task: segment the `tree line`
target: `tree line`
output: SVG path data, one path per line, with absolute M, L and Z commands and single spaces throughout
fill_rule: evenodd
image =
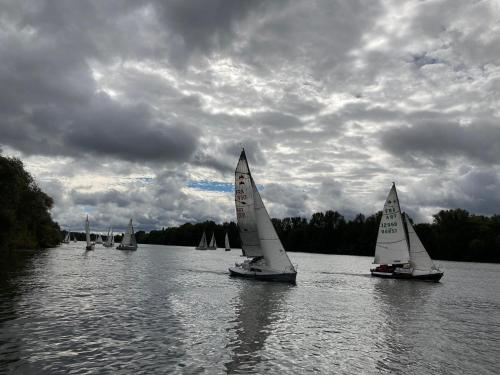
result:
M 54 201 L 39 188 L 33 178 L 24 168 L 23 164 L 19 159 L 0 156 L 0 251 L 8 249 L 29 249 L 53 247 L 60 243 L 61 237 L 59 225 L 52 220 L 50 213 Z
M 382 211 L 367 217 L 361 213 L 349 221 L 340 212 L 330 211 L 314 213 L 309 219 L 301 217 L 290 217 L 282 219 L 272 219 L 275 228 L 286 250 L 315 253 L 373 256 Z M 415 229 L 425 247 L 433 259 L 463 261 L 489 262 L 500 263 L 500 214 L 489 217 L 471 214 L 463 209 L 442 210 L 433 216 L 433 223 L 416 224 Z M 228 233 L 231 247 L 236 248 L 241 247 L 237 225 L 233 222 L 218 224 L 212 221 L 208 221 L 201 223 L 188 223 L 175 227 L 164 228 L 147 233 L 143 231 L 136 232 L 137 243 L 188 246 L 197 246 L 204 230 L 207 234 L 209 240 L 213 232 L 219 247 L 223 246 L 225 233 Z

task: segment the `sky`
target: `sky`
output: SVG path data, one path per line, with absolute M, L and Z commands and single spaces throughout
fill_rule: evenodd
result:
M 0 0 L 0 148 L 3 155 L 20 157 L 41 188 L 54 198 L 53 218 L 64 228 L 81 231 L 86 213 L 94 230 L 104 230 L 110 225 L 123 229 L 131 216 L 137 229 L 147 230 L 203 220 L 235 221 L 234 192 L 234 170 L 243 144 L 252 172 L 271 217 L 309 216 L 316 211 L 337 210 L 349 219 L 358 213 L 369 215 L 381 210 L 392 183 L 396 182 L 402 209 L 418 222 L 429 222 L 440 209 L 462 208 L 481 215 L 500 213 L 500 4 L 499 0 L 360 1 L 356 0 L 260 1 L 202 0 L 125 0 L 89 1 Z

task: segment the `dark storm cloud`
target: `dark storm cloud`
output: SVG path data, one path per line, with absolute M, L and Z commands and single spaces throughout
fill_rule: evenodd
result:
M 395 156 L 405 156 L 425 159 L 438 162 L 449 156 L 468 158 L 491 164 L 500 164 L 500 129 L 499 122 L 479 121 L 469 125 L 461 125 L 450 122 L 423 122 L 407 127 L 393 128 L 386 130 L 380 135 L 383 147 Z
M 156 119 L 152 109 L 146 104 L 121 103 L 98 89 L 88 59 L 102 57 L 101 43 L 107 38 L 95 39 L 93 34 L 108 27 L 111 37 L 116 36 L 115 24 L 104 25 L 105 19 L 99 10 L 112 11 L 102 4 L 78 2 L 71 6 L 65 2 L 45 2 L 41 1 L 23 8 L 23 4 L 11 6 L 12 18 L 0 17 L 2 42 L 0 46 L 1 65 L 0 72 L 0 127 L 2 131 L 1 142 L 28 154 L 78 156 L 95 153 L 132 161 L 164 161 L 189 159 L 197 147 L 198 132 L 191 127 L 178 123 L 164 123 Z M 129 7 L 121 5 L 118 17 Z
M 260 0 L 250 1 L 237 1 L 215 0 L 198 1 L 194 0 L 172 0 L 168 1 L 152 1 L 157 12 L 157 17 L 163 25 L 171 34 L 168 38 L 171 62 L 178 66 L 182 67 L 193 53 L 199 53 L 209 55 L 215 50 L 223 49 L 231 43 L 236 35 L 236 27 L 238 22 L 244 20 L 252 10 L 261 7 L 264 2 Z

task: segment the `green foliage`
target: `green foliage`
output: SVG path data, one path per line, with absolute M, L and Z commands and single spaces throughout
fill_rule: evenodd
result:
M 339 213 L 335 211 L 313 213 L 310 220 L 298 217 L 271 220 L 286 250 L 317 253 L 373 256 L 382 212 L 366 217 L 360 213 L 352 220 L 347 220 Z M 415 225 L 416 231 L 433 259 L 486 262 L 500 262 L 500 215 L 496 215 L 491 218 L 473 215 L 464 210 L 455 210 L 441 211 L 434 216 L 434 222 Z M 139 243 L 191 246 L 197 246 L 204 229 L 209 237 L 215 231 L 217 243 L 222 247 L 225 231 L 229 233 L 231 247 L 240 247 L 240 241 L 236 223 L 232 222 L 219 225 L 211 221 L 206 222 L 194 224 L 188 223 L 177 227 L 165 228 L 147 233 L 142 231 L 137 233 L 137 239 Z
M 23 164 L 19 159 L 0 156 L 0 250 L 11 249 L 20 249 L 43 248 L 56 246 L 61 241 L 60 228 L 52 219 L 49 212 L 53 204 L 53 199 L 39 189 L 32 177 L 24 168 Z

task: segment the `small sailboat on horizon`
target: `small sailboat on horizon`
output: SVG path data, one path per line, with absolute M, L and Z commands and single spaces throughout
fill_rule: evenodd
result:
M 230 251 L 231 249 L 228 236 L 228 234 L 226 231 L 225 238 L 225 251 Z
M 103 242 L 103 246 L 106 247 L 113 247 L 114 245 L 114 237 L 113 232 L 111 226 L 108 230 L 107 234 L 106 241 Z
M 132 219 L 130 219 L 127 230 L 124 235 L 121 244 L 115 249 L 122 250 L 137 250 L 137 244 L 134 232 L 133 224 L 132 223 Z
M 255 279 L 295 283 L 297 273 L 288 256 L 278 236 L 258 191 L 250 171 L 244 148 L 240 156 L 235 172 L 235 202 L 237 218 L 243 253 L 248 259 L 241 263 L 235 263 L 234 267 L 229 267 L 230 275 Z
M 215 238 L 215 233 L 213 233 L 211 239 L 211 240 L 207 248 L 209 250 L 216 250 L 217 248 L 217 244 Z
M 97 238 L 95 242 L 97 244 L 103 244 L 103 240 L 101 234 L 98 234 Z
M 395 184 L 393 184 L 385 203 L 379 227 L 375 252 L 375 258 L 373 263 L 379 266 L 370 270 L 372 276 L 388 278 L 421 279 L 419 280 L 439 281 L 444 273 L 436 267 L 420 240 L 414 229 L 407 214 L 401 212 L 400 206 Z
M 207 240 L 206 238 L 206 234 L 204 230 L 202 236 L 202 237 L 198 246 L 194 248 L 197 250 L 207 250 L 208 248 Z
M 71 243 L 70 242 L 70 232 L 68 231 L 65 236 L 65 237 L 62 242 L 62 243 L 67 244 Z
M 91 242 L 90 235 L 90 228 L 88 216 L 87 214 L 85 225 L 86 241 L 86 251 L 94 250 L 94 243 Z

